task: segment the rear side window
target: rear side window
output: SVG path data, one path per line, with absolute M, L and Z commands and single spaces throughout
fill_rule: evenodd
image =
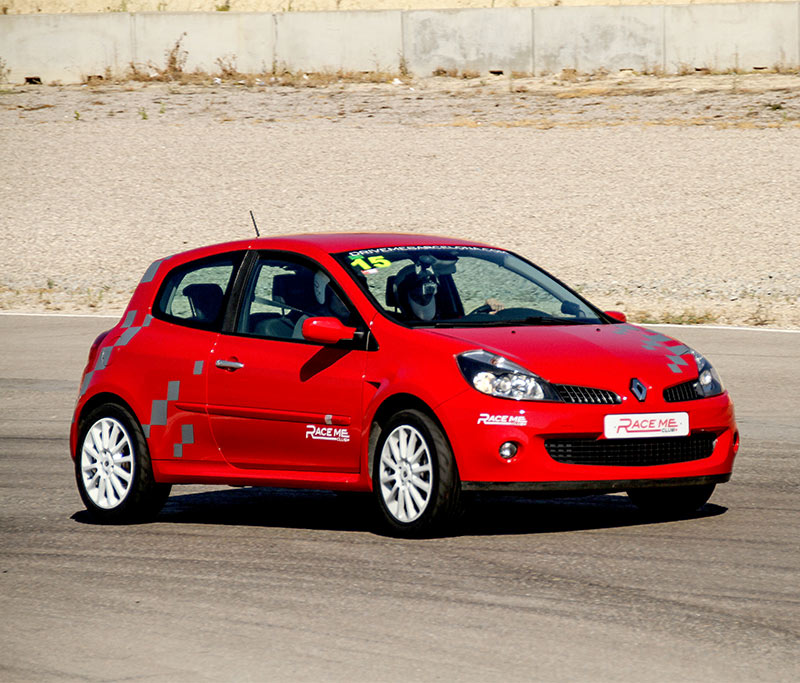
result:
M 227 254 L 221 256 L 194 262 L 180 266 L 168 274 L 159 292 L 154 310 L 156 317 L 181 324 L 206 329 L 220 329 L 235 270 L 241 260 L 241 254 Z

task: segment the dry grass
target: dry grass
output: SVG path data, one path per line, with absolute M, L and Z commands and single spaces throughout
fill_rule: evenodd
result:
M 410 77 L 399 72 L 373 71 L 342 71 L 320 72 L 290 71 L 286 70 L 273 75 L 264 75 L 268 83 L 281 86 L 306 87 L 324 87 L 340 83 L 390 83 L 399 82 L 407 84 L 413 82 Z
M 768 326 L 774 323 L 776 321 L 769 312 L 763 303 L 759 303 L 755 310 L 744 321 L 746 325 L 761 326 Z
M 624 119 L 576 120 L 559 120 L 546 118 L 484 121 L 466 117 L 456 117 L 452 122 L 443 124 L 432 124 L 430 125 L 469 128 L 487 127 L 508 128 L 529 128 L 543 130 L 558 128 L 584 129 L 602 127 L 638 126 L 649 127 L 670 126 L 679 127 L 712 126 L 719 130 L 729 129 L 748 130 L 775 129 L 787 127 L 800 127 L 800 121 L 769 121 L 757 122 L 749 120 L 721 121 L 703 117 L 681 118 L 669 118 L 654 120 L 646 120 L 629 117 Z
M 22 311 L 26 310 L 45 311 L 72 311 L 91 312 L 115 310 L 121 310 L 132 293 L 125 291 L 111 291 L 109 287 L 72 289 L 63 287 L 48 279 L 45 287 L 37 287 L 15 288 L 0 284 L 0 310 L 9 310 Z
M 432 76 L 436 77 L 440 77 L 457 78 L 458 74 L 458 69 L 454 68 L 446 69 L 442 67 L 438 67 L 432 71 Z
M 231 83 L 248 87 L 276 85 L 298 87 L 325 87 L 341 83 L 411 83 L 415 80 L 409 73 L 405 63 L 402 59 L 397 71 L 376 70 L 362 71 L 347 71 L 341 70 L 320 72 L 294 71 L 274 65 L 272 69 L 255 73 L 242 71 L 238 68 L 235 55 L 219 56 L 215 61 L 216 71 L 210 72 L 199 69 L 187 70 L 188 52 L 183 46 L 184 32 L 165 53 L 162 67 L 152 63 L 131 63 L 123 74 L 113 74 L 109 68 L 102 74 L 84 75 L 83 84 L 97 86 L 105 83 L 124 84 L 130 82 L 166 82 L 181 85 L 218 85 L 222 83 Z M 673 74 L 668 74 L 659 66 L 639 70 L 628 68 L 612 73 L 602 68 L 587 72 L 565 67 L 558 75 L 550 76 L 552 86 L 562 90 L 554 95 L 561 99 L 601 96 L 645 95 L 660 92 L 662 88 L 655 82 L 649 89 L 643 89 L 640 83 L 633 87 L 630 82 L 642 76 L 660 80 L 684 76 L 733 76 L 727 86 L 738 92 L 741 87 L 740 78 L 755 74 L 799 74 L 800 67 L 776 64 L 771 67 L 745 71 L 741 69 L 716 70 L 681 63 Z M 543 92 L 543 87 L 532 85 L 537 81 L 542 81 L 545 75 L 538 77 L 527 72 L 513 71 L 506 73 L 493 70 L 488 76 L 476 70 L 438 67 L 431 73 L 434 77 L 464 80 L 489 79 L 501 77 L 508 81 L 508 91 L 518 93 Z M 7 72 L 4 62 L 0 59 L 0 83 Z M 575 88 L 563 89 L 573 83 Z
M 629 321 L 644 324 L 677 324 L 686 325 L 707 324 L 719 322 L 718 316 L 714 313 L 710 311 L 704 311 L 700 312 L 693 310 L 687 309 L 681 312 L 666 312 L 658 314 L 646 311 L 636 311 L 631 313 L 628 317 Z
M 460 71 L 456 68 L 446 69 L 442 67 L 438 67 L 432 72 L 432 76 L 437 77 L 468 79 L 476 79 L 481 77 L 481 73 L 477 70 L 465 69 Z
M 215 85 L 227 83 L 251 87 L 272 85 L 298 87 L 325 87 L 339 83 L 390 83 L 398 81 L 405 83 L 411 83 L 411 77 L 401 69 L 398 73 L 379 70 L 365 71 L 327 71 L 321 72 L 291 71 L 287 69 L 253 73 L 240 71 L 234 55 L 227 55 L 219 57 L 214 61 L 218 71 L 211 73 L 198 69 L 191 71 L 186 70 L 188 54 L 182 47 L 184 33 L 165 54 L 165 63 L 162 68 L 150 62 L 143 64 L 131 63 L 123 76 L 116 78 L 107 73 L 105 79 L 118 84 L 129 81 L 140 82 L 167 82 L 182 85 Z M 103 81 L 104 77 L 96 76 L 84 79 L 85 84 L 95 85 Z

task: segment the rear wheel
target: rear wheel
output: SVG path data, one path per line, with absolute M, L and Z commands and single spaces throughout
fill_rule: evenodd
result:
M 421 411 L 405 410 L 396 414 L 384 427 L 373 454 L 373 490 L 384 521 L 392 532 L 404 536 L 419 536 L 432 534 L 443 529 L 456 516 L 460 501 L 460 483 L 453 453 L 443 433 L 436 423 Z
M 714 484 L 701 485 L 632 489 L 627 491 L 627 495 L 637 508 L 646 513 L 657 516 L 677 516 L 689 514 L 697 511 L 707 503 L 715 488 Z
M 75 474 L 80 495 L 87 509 L 98 521 L 112 523 L 123 523 L 146 520 L 155 516 L 161 508 L 169 495 L 171 486 L 156 483 L 153 477 L 149 453 L 145 439 L 138 422 L 127 409 L 115 404 L 105 404 L 93 410 L 84 421 L 84 426 L 79 435 L 78 450 L 75 460 Z

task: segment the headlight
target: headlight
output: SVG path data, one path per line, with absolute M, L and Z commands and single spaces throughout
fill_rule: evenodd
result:
M 698 371 L 698 380 L 695 386 L 698 394 L 704 397 L 708 397 L 717 395 L 723 393 L 723 387 L 720 376 L 707 359 L 697 351 L 690 349 L 690 351 L 695 360 Z
M 520 366 L 502 357 L 483 350 L 475 350 L 460 354 L 456 358 L 460 369 L 467 382 L 480 392 L 492 396 L 517 400 L 536 400 L 561 401 L 549 383 Z

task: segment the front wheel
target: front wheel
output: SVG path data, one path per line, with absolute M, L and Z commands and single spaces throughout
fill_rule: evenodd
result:
M 401 536 L 421 536 L 436 533 L 454 519 L 460 506 L 460 483 L 453 453 L 442 430 L 431 418 L 418 410 L 403 410 L 391 418 L 382 430 L 374 451 L 373 488 L 383 518 L 391 531 Z
M 115 404 L 105 404 L 93 410 L 84 421 L 84 425 L 79 435 L 78 450 L 75 460 L 75 474 L 80 495 L 87 509 L 97 521 L 109 523 L 125 523 L 144 520 L 154 517 L 162 507 L 170 492 L 170 485 L 156 483 L 153 477 L 148 447 L 139 424 L 127 409 Z
M 641 511 L 654 516 L 667 517 L 686 515 L 694 513 L 706 504 L 710 498 L 715 488 L 714 484 L 701 485 L 632 489 L 627 491 L 627 496 Z

